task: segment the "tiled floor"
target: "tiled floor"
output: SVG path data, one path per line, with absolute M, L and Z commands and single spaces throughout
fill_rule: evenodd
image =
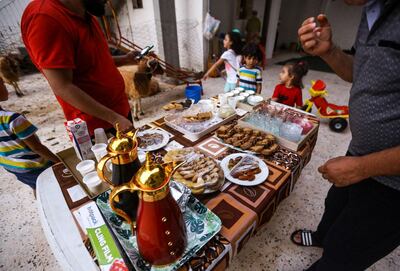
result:
M 351 138 L 349 128 L 343 133 L 337 134 L 330 131 L 326 123 L 321 123 L 318 141 L 311 160 L 304 170 L 296 187 L 292 194 L 281 203 L 271 221 L 252 238 L 231 264 L 230 270 L 284 270 L 288 271 L 303 270 L 318 258 L 321 254 L 321 250 L 313 248 L 302 248 L 292 245 L 289 240 L 290 233 L 297 228 L 309 228 L 314 229 L 317 225 L 324 208 L 323 203 L 329 185 L 317 172 L 317 168 L 328 159 L 344 154 Z M 61 270 L 48 245 L 41 227 L 34 198 L 29 188 L 21 184 L 11 175 L 0 169 L 1 178 L 0 189 L 0 230 L 1 234 L 0 253 L 0 270 Z M 28 111 L 27 117 L 40 128 L 39 135 L 44 143 L 56 152 L 70 146 L 63 124 L 63 116 L 49 87 L 40 74 L 23 77 L 20 84 L 21 88 L 27 95 L 19 100 L 12 92 L 8 102 L 2 103 L 3 107 L 17 112 Z M 348 103 L 350 84 L 344 82 L 333 74 L 310 71 L 305 79 L 304 99 L 308 97 L 307 89 L 310 85 L 310 80 L 323 79 L 327 84 L 329 93 L 328 100 L 333 103 L 344 104 Z M 157 118 L 161 115 L 160 106 L 171 100 L 183 98 L 182 86 L 174 89 L 170 89 L 153 97 L 143 99 L 143 105 L 146 115 L 137 125 L 141 125 Z M 400 270 L 400 249 L 397 249 L 368 270 L 375 271 L 391 271 Z M 270 66 L 263 73 L 263 95 L 269 97 L 277 83 L 277 79 L 281 66 Z M 222 91 L 224 83 L 223 79 L 208 79 L 204 84 L 205 95 L 210 96 Z

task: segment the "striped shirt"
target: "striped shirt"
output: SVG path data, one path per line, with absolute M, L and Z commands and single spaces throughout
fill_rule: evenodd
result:
M 244 66 L 243 66 L 238 70 L 237 77 L 239 80 L 239 87 L 243 87 L 246 90 L 252 90 L 256 91 L 257 85 L 262 83 L 262 77 L 261 70 L 259 67 L 255 67 L 251 69 L 249 69 Z
M 0 165 L 12 172 L 23 173 L 43 168 L 47 165 L 47 161 L 31 150 L 23 141 L 36 133 L 37 128 L 33 125 L 23 116 L 17 113 L 1 110 L 0 111 Z

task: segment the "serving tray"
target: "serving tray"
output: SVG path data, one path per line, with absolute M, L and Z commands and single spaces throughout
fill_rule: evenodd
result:
M 182 257 L 172 264 L 164 266 L 154 266 L 142 259 L 139 253 L 135 236 L 132 234 L 130 225 L 122 221 L 112 210 L 109 204 L 109 197 L 110 191 L 106 191 L 96 199 L 96 203 L 108 224 L 117 238 L 126 254 L 136 270 L 150 271 L 151 270 L 157 271 L 176 270 L 179 268 L 192 257 L 214 236 L 221 230 L 221 220 L 212 212 L 194 197 L 190 194 L 185 201 L 176 200 L 182 209 L 184 209 L 183 215 L 187 231 L 188 244 Z M 175 198 L 178 193 L 174 187 L 171 187 L 171 192 Z

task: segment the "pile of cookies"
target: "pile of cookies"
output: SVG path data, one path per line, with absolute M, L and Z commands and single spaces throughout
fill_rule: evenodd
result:
M 168 104 L 163 106 L 163 108 L 165 111 L 176 110 L 181 110 L 189 108 L 191 106 L 192 102 L 191 100 L 186 100 L 182 102 L 173 101 Z
M 162 134 L 156 133 L 152 134 L 148 133 L 140 136 L 138 136 L 139 146 L 139 148 L 140 148 L 144 149 L 154 145 L 158 145 L 158 144 L 162 143 L 163 139 L 164 138 Z
M 212 112 L 200 112 L 202 113 L 198 113 L 195 115 L 184 116 L 183 118 L 188 122 L 199 122 L 209 120 L 213 116 Z
M 174 180 L 182 183 L 191 189 L 193 194 L 200 194 L 205 192 L 206 190 L 210 192 L 217 191 L 222 185 L 225 179 L 223 171 L 215 160 L 206 156 L 201 152 L 192 148 L 185 148 L 187 149 L 172 150 L 167 153 L 164 158 L 165 163 L 173 161 L 177 162 L 186 161 L 186 163 L 179 167 L 173 177 Z
M 249 128 L 242 127 L 234 124 L 221 126 L 216 132 L 217 137 L 223 140 L 227 144 L 246 150 L 268 156 L 271 155 L 277 151 L 279 147 L 275 140 L 275 137 L 269 134 L 256 130 Z

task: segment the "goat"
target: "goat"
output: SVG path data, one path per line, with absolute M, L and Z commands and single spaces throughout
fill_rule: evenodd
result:
M 4 82 L 13 86 L 15 90 L 17 96 L 20 97 L 24 96 L 23 92 L 20 89 L 17 82 L 19 81 L 18 65 L 16 61 L 12 57 L 8 56 L 0 56 L 0 76 L 3 80 Z
M 125 91 L 128 97 L 132 99 L 133 103 L 133 116 L 135 121 L 139 121 L 139 114 L 143 116 L 144 114 L 141 104 L 141 98 L 151 96 L 159 92 L 159 83 L 155 79 L 151 79 L 153 74 L 162 74 L 163 70 L 160 65 L 158 61 L 151 57 L 146 56 L 141 59 L 137 65 L 120 67 L 118 68 L 124 80 L 125 86 Z

